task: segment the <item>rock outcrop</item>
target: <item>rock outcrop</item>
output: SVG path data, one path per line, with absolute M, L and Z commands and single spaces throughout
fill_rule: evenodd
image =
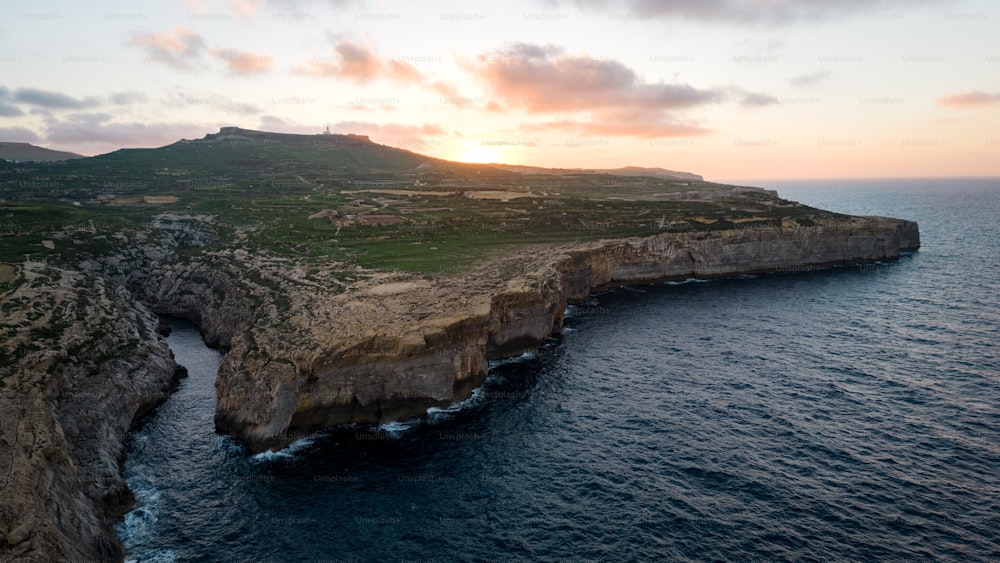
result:
M 642 238 L 565 246 L 510 255 L 469 274 L 428 283 L 380 280 L 361 284 L 335 296 L 319 296 L 314 289 L 300 289 L 292 296 L 294 313 L 256 325 L 244 322 L 230 334 L 231 350 L 223 359 L 217 381 L 218 406 L 215 419 L 218 430 L 237 436 L 255 450 L 281 447 L 310 430 L 337 424 L 386 422 L 421 414 L 430 406 L 446 405 L 462 399 L 486 377 L 487 361 L 533 350 L 561 328 L 566 305 L 586 299 L 594 290 L 614 285 L 773 272 L 787 272 L 896 259 L 902 251 L 919 248 L 917 224 L 893 218 L 828 218 L 805 227 L 789 219 L 780 226 L 664 234 Z
M 23 263 L 16 287 L 0 297 L 0 506 L 0 561 L 122 560 L 124 551 L 114 532 L 114 522 L 129 509 L 134 500 L 120 474 L 127 433 L 134 421 L 167 397 L 181 373 L 162 337 L 157 333 L 158 319 L 123 287 L 103 277 L 56 269 L 36 262 Z

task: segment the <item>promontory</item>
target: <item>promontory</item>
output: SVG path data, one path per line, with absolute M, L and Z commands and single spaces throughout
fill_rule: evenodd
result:
M 167 348 L 158 314 L 186 318 L 198 325 L 207 343 L 225 352 L 216 382 L 215 426 L 253 451 L 282 448 L 305 432 L 346 423 L 379 423 L 413 417 L 463 399 L 485 379 L 489 361 L 532 351 L 561 329 L 566 306 L 587 299 L 591 292 L 616 285 L 800 271 L 891 260 L 920 246 L 917 224 L 907 220 L 843 215 L 795 203 L 763 189 L 706 182 L 698 175 L 659 168 L 557 169 L 450 162 L 383 145 L 359 135 L 291 135 L 230 128 L 156 149 L 127 149 L 95 157 L 52 162 L 0 161 L 0 560 L 121 560 L 125 553 L 112 528 L 133 501 L 119 471 L 130 427 L 169 395 L 184 374 Z

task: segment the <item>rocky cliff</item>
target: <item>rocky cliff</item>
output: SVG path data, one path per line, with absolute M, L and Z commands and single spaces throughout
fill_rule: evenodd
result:
M 180 373 L 160 335 L 153 311 L 196 321 L 207 341 L 226 350 L 217 379 L 216 427 L 241 439 L 253 450 L 279 448 L 317 428 L 351 422 L 384 422 L 423 414 L 428 407 L 448 405 L 464 398 L 485 379 L 488 361 L 532 351 L 562 327 L 564 307 L 603 287 L 694 277 L 707 278 L 753 273 L 793 271 L 898 258 L 900 252 L 920 247 L 916 223 L 884 218 L 826 218 L 803 225 L 791 220 L 767 227 L 663 234 L 641 238 L 532 248 L 486 261 L 471 272 L 429 279 L 402 273 L 371 272 L 355 277 L 310 273 L 290 260 L 229 249 L 189 254 L 178 250 L 210 243 L 209 217 L 162 216 L 150 232 L 136 233 L 112 254 L 85 258 L 74 272 L 27 261 L 12 289 L 0 298 L 2 340 L 0 374 L 0 558 L 46 561 L 60 559 L 121 560 L 123 553 L 112 526 L 133 500 L 119 473 L 128 428 L 140 416 L 166 397 Z
M 244 337 L 231 339 L 232 348 L 223 361 L 217 380 L 218 405 L 215 420 L 218 429 L 242 439 L 254 450 L 280 447 L 315 428 L 351 422 L 385 422 L 424 413 L 428 406 L 445 405 L 462 399 L 486 377 L 487 361 L 533 350 L 562 326 L 565 305 L 585 299 L 594 290 L 612 285 L 773 272 L 787 272 L 894 259 L 903 251 L 920 247 L 917 224 L 892 218 L 830 218 L 805 226 L 789 220 L 780 225 L 743 229 L 660 234 L 652 237 L 538 249 L 494 261 L 467 275 L 440 279 L 431 284 L 420 280 L 371 280 L 333 296 L 318 296 L 314 290 L 299 289 L 291 299 L 298 305 L 278 323 L 252 324 L 230 319 Z
M 133 422 L 167 397 L 181 373 L 158 330 L 158 318 L 134 299 L 125 288 L 102 277 L 53 268 L 37 262 L 26 262 L 21 265 L 15 288 L 0 297 L 0 465 L 0 560 L 49 561 L 74 560 L 122 560 L 124 551 L 113 530 L 114 521 L 129 509 L 134 499 L 120 475 L 126 437 Z

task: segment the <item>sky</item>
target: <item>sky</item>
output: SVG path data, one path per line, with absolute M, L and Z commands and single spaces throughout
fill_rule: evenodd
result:
M 92 156 L 126 147 L 155 147 L 216 132 L 221 126 L 305 134 L 323 132 L 366 134 L 377 142 L 453 160 L 575 168 L 609 168 L 634 165 L 696 172 L 711 180 L 848 177 L 1000 176 L 1000 3 L 992 0 L 507 0 L 503 2 L 366 0 L 176 0 L 68 2 L 36 0 L 6 7 L 0 26 L 0 141 L 20 141 Z

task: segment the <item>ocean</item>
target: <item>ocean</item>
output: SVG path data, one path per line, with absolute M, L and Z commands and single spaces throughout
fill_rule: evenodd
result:
M 422 420 L 327 430 L 280 452 L 253 455 L 213 430 L 214 380 L 220 354 L 204 346 L 193 326 L 175 320 L 170 345 L 190 374 L 176 393 L 131 433 L 124 470 L 138 503 L 117 529 L 132 561 L 723 561 L 1000 560 L 1000 179 L 758 181 L 789 199 L 840 212 L 918 220 L 923 247 L 895 262 L 802 273 L 653 285 L 608 291 L 567 310 L 566 330 L 536 353 L 493 364 L 487 381 L 465 403 L 432 411 Z

